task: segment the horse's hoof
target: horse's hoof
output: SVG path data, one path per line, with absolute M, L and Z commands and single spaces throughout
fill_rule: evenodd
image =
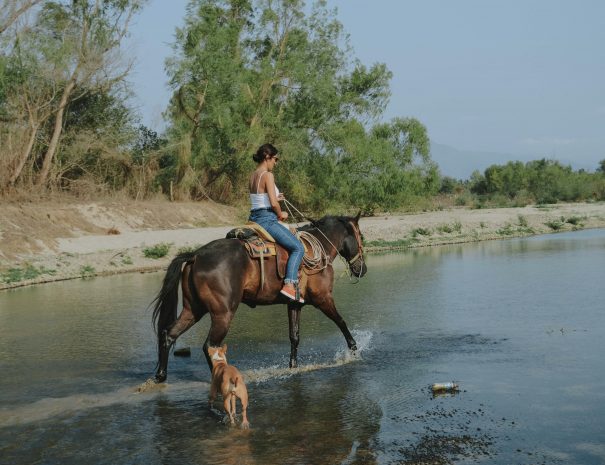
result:
M 290 368 L 297 368 L 297 360 L 290 360 L 289 367 Z
M 161 371 L 156 374 L 154 379 L 157 385 L 158 384 L 165 382 L 167 378 L 167 374 L 165 371 Z
M 154 378 L 150 378 L 136 388 L 135 392 L 141 393 L 153 390 L 157 385 L 157 383 Z
M 355 353 L 356 351 L 357 353 L 358 348 L 357 350 L 357 346 L 358 345 L 354 344 L 348 348 L 350 349 L 350 350 Z

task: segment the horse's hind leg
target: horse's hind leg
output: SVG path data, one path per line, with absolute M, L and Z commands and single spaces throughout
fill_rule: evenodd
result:
M 189 303 L 185 300 L 183 309 L 174 324 L 164 331 L 161 337 L 161 343 L 158 369 L 155 376 L 156 381 L 160 383 L 166 380 L 167 374 L 167 369 L 169 353 L 172 346 L 175 342 L 177 338 L 185 332 L 198 321 L 191 309 Z
M 165 381 L 167 374 L 167 367 L 170 349 L 178 337 L 188 330 L 192 326 L 201 319 L 205 312 L 203 307 L 193 295 L 196 291 L 196 287 L 193 281 L 192 269 L 191 265 L 187 265 L 183 270 L 181 284 L 183 299 L 183 308 L 178 317 L 171 326 L 160 335 L 160 352 L 158 368 L 155 378 L 158 383 Z M 198 302 L 194 308 L 193 302 Z
M 208 347 L 217 347 L 221 345 L 228 332 L 233 315 L 232 311 L 228 310 L 218 313 L 213 310 L 210 311 L 211 317 L 211 325 L 210 330 L 203 347 L 204 352 L 210 371 L 212 371 L 212 362 L 208 353 Z
M 357 350 L 356 342 L 352 336 L 344 320 L 337 310 L 332 296 L 328 296 L 316 306 L 329 318 L 334 321 L 341 331 L 345 338 L 349 349 L 353 351 Z

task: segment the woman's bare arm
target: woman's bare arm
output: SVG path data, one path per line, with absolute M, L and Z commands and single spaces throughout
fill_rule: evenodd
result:
M 265 190 L 269 197 L 270 204 L 280 220 L 285 220 L 288 216 L 287 212 L 283 212 L 279 204 L 278 198 L 275 193 L 275 183 L 273 174 L 269 171 L 264 178 Z

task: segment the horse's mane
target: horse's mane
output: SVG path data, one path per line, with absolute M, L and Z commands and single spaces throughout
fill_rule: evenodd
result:
M 351 217 L 344 216 L 326 215 L 320 219 L 311 221 L 310 224 L 302 226 L 299 230 L 305 231 L 309 231 L 316 228 L 322 229 L 334 223 L 339 222 L 345 225 L 351 220 Z

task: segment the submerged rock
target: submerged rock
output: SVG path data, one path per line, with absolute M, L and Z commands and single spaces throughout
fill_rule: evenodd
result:
M 186 347 L 184 348 L 175 349 L 174 352 L 174 356 L 181 357 L 190 357 L 191 355 L 191 349 L 188 347 Z

